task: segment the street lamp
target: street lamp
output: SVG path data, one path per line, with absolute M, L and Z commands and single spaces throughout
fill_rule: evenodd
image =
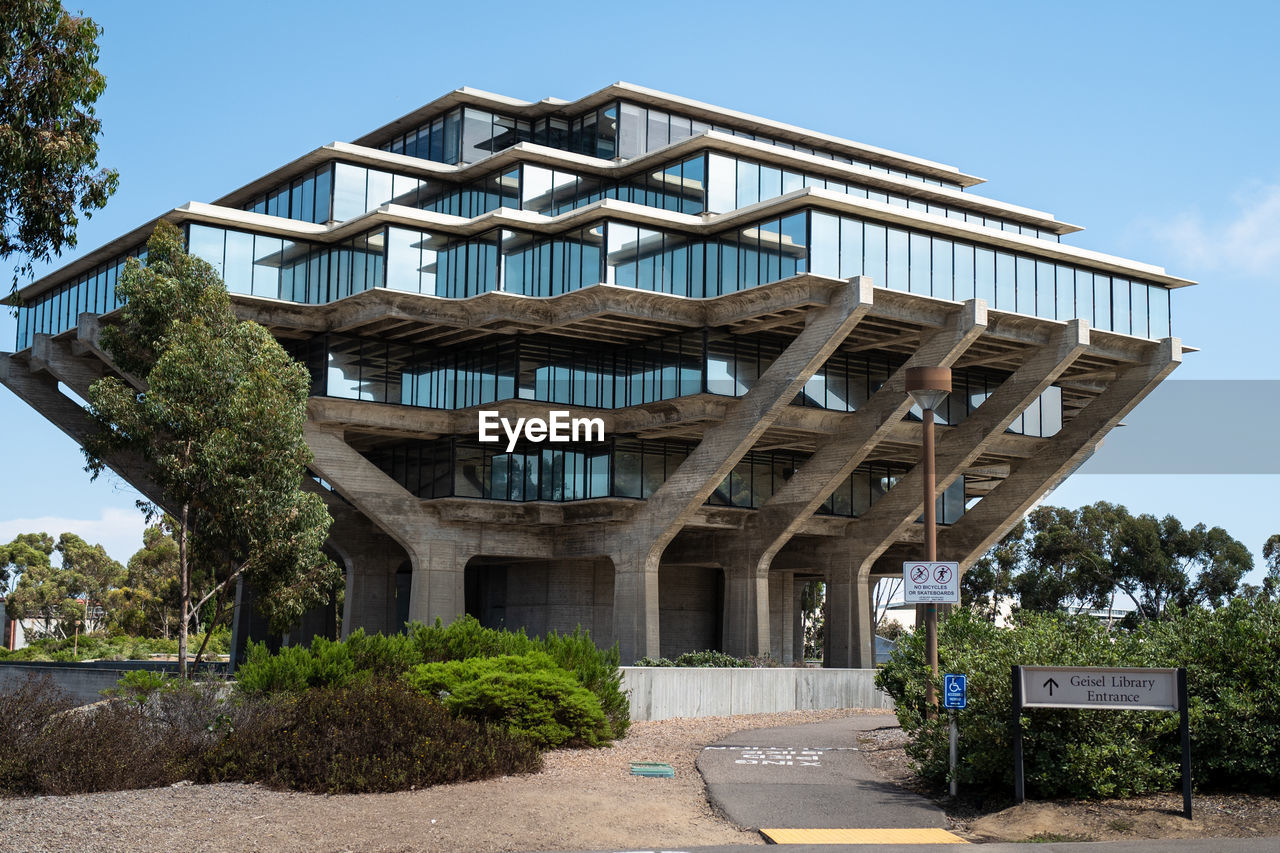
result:
M 905 378 L 906 390 L 913 400 L 922 409 L 922 454 L 924 505 L 924 530 L 925 562 L 937 562 L 936 531 L 936 502 L 934 493 L 936 484 L 934 438 L 934 411 L 952 389 L 951 370 L 946 367 L 908 367 Z M 925 606 L 926 649 L 931 675 L 926 688 L 926 701 L 931 710 L 938 704 L 934 684 L 938 676 L 937 606 L 934 602 Z

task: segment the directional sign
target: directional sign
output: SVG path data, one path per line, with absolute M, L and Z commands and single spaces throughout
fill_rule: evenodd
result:
M 908 604 L 927 604 L 931 603 L 952 604 L 960 604 L 959 583 L 959 564 L 955 562 L 939 562 L 912 561 L 903 563 L 904 591 L 904 602 Z
M 1048 667 L 1022 666 L 1021 673 L 1023 707 L 1147 710 L 1178 711 L 1177 669 L 1068 667 Z
M 963 709 L 967 707 L 967 676 L 962 674 L 944 674 L 943 707 L 949 709 Z

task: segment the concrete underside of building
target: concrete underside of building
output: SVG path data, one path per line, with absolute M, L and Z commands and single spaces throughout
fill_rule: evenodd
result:
M 826 583 L 824 664 L 846 668 L 872 665 L 872 586 L 921 556 L 921 429 L 903 380 L 909 366 L 948 366 L 967 384 L 938 430 L 936 498 L 943 507 L 938 553 L 968 569 L 1032 507 L 1090 456 L 1107 433 L 1179 364 L 1184 348 L 1168 329 L 1168 289 L 1189 283 L 1153 267 L 1063 245 L 1056 238 L 1075 229 L 1040 213 L 959 192 L 977 180 L 944 167 L 620 84 L 577 102 L 524 103 L 461 90 L 352 145 L 327 145 L 213 205 L 189 204 L 167 214 L 227 277 L 238 315 L 262 324 L 312 368 L 315 386 L 304 434 L 315 458 L 306 484 L 324 497 L 333 517 L 328 547 L 346 571 L 340 631 L 398 631 L 407 623 L 472 615 L 485 624 L 541 633 L 586 628 L 601 645 L 619 644 L 624 662 L 709 648 L 791 662 L 801 655 L 800 589 L 815 579 Z M 0 381 L 78 442 L 90 429 L 80 403 L 94 380 L 116 371 L 98 339 L 118 309 L 94 278 L 146 240 L 146 225 L 23 291 L 28 304 L 16 353 L 0 355 Z M 481 108 L 518 117 L 534 140 L 542 122 L 616 104 L 615 116 L 630 109 L 665 115 L 665 136 L 629 157 L 590 155 L 524 139 L 470 163 L 406 155 L 409 134 L 457 111 L 463 128 Z M 454 187 L 495 173 L 523 188 L 540 169 L 588 176 L 611 191 L 537 213 L 531 192 L 467 216 L 426 207 L 422 186 Z M 299 199 L 326 167 L 335 186 L 344 174 L 335 165 L 365 170 L 365 211 L 337 219 L 334 194 L 319 223 L 256 209 L 280 185 Z M 563 445 L 527 440 L 517 448 L 477 443 L 482 409 L 508 418 L 599 418 L 606 439 Z M 426 260 L 432 234 L 472 253 L 458 290 L 445 290 L 445 247 Z M 417 207 L 373 197 L 376 171 L 413 181 Z M 716 163 L 737 157 L 737 205 L 715 211 Z M 248 284 L 237 285 L 231 240 L 247 234 L 276 251 L 256 250 Z M 634 189 L 674 160 L 681 197 L 674 202 Z M 742 163 L 783 175 L 777 194 L 742 195 Z M 150 499 L 165 504 L 139 460 L 118 457 L 111 466 Z M 338 630 L 333 607 L 309 613 L 288 640 Z M 527 283 L 575 256 L 573 273 L 544 294 Z M 547 245 L 548 259 L 516 273 L 517 241 Z M 240 636 L 262 634 L 241 591 Z M 297 269 L 331 296 L 298 295 Z M 714 115 L 750 140 L 696 124 Z M 839 259 L 830 260 L 824 233 L 841 228 Z M 34 306 L 67 292 L 50 321 Z M 472 375 L 490 383 L 477 393 L 456 391 Z M 434 381 L 448 382 L 448 404 L 428 395 Z M 803 141 L 837 159 L 782 147 Z M 485 369 L 486 346 L 508 347 Z M 259 290 L 260 270 L 275 270 L 274 284 Z M 692 135 L 674 139 L 681 110 Z M 416 260 L 402 264 L 397 251 L 412 245 Z

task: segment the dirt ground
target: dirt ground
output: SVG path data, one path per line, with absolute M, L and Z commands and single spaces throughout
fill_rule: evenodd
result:
M 0 799 L 0 851 L 152 851 L 156 850 L 249 851 L 518 851 L 572 849 L 654 849 L 733 844 L 763 845 L 760 835 L 736 829 L 711 811 L 694 762 L 701 748 L 737 731 L 810 722 L 859 714 L 882 715 L 885 725 L 863 738 L 862 752 L 885 779 L 936 798 L 951 815 L 956 832 L 972 841 L 1083 840 L 1179 837 L 1280 837 L 1280 798 L 1197 796 L 1195 822 L 1180 818 L 1181 798 L 1172 795 L 1117 802 L 1031 803 L 996 811 L 964 799 L 950 804 L 943 791 L 925 789 L 910 771 L 900 730 L 888 712 L 839 710 L 635 723 L 629 736 L 610 749 L 550 752 L 541 773 L 386 795 L 322 796 L 272 791 L 251 785 L 177 786 L 162 789 L 47 798 Z M 673 779 L 632 777 L 630 761 L 662 761 L 674 766 Z
M 1136 839 L 1229 837 L 1233 838 L 1280 837 L 1280 797 L 1263 797 L 1239 794 L 1193 795 L 1193 821 L 1182 818 L 1182 794 L 1164 794 L 1123 800 L 1026 802 L 1020 805 L 977 801 L 962 791 L 954 802 L 944 788 L 936 788 L 915 777 L 903 748 L 907 739 L 889 718 L 886 727 L 870 733 L 860 741 L 864 757 L 882 777 L 905 788 L 929 796 L 947 811 L 955 833 L 975 842 L 1043 840 L 1048 841 L 1103 841 Z

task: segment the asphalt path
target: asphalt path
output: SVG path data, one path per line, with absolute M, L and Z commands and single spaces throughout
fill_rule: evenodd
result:
M 864 715 L 805 725 L 738 732 L 702 750 L 697 761 L 713 805 L 735 824 L 744 828 L 947 828 L 945 812 L 928 799 L 882 781 L 863 759 L 857 741 L 860 732 L 897 724 L 889 715 Z
M 1280 848 L 1280 839 L 1266 838 L 1262 839 L 1161 839 L 1108 842 L 994 843 L 967 846 L 951 844 L 835 845 L 780 845 L 779 849 L 791 853 L 856 853 L 860 851 L 879 853 L 956 853 L 967 848 L 977 853 L 1272 853 Z M 620 850 L 573 851 L 573 853 L 760 853 L 761 847 L 757 845 L 663 848 L 631 848 Z

